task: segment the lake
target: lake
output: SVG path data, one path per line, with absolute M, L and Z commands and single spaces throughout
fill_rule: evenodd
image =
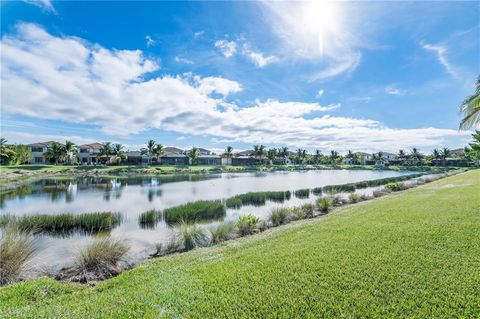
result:
M 144 177 L 133 176 L 101 177 L 96 176 L 48 178 L 32 181 L 1 195 L 0 202 L 1 212 L 18 216 L 35 214 L 85 213 L 103 211 L 119 212 L 122 216 L 122 222 L 110 232 L 112 237 L 124 239 L 131 248 L 129 259 L 133 262 L 145 258 L 154 251 L 156 243 L 167 240 L 172 232 L 172 227 L 164 222 L 160 222 L 153 228 L 142 228 L 137 221 L 140 213 L 153 209 L 160 210 L 198 200 L 224 199 L 243 193 L 265 191 L 294 191 L 300 189 L 342 184 L 410 174 L 406 171 L 352 170 L 310 170 L 308 171 L 288 171 L 245 173 L 230 173 L 199 175 L 187 175 Z M 34 267 L 37 271 L 46 269 L 53 271 L 69 262 L 72 255 L 92 238 L 91 234 L 77 232 L 61 236 L 42 234 L 38 235 L 39 254 L 34 258 Z M 228 209 L 224 220 L 234 220 L 243 214 L 250 213 L 265 219 L 273 208 L 281 206 L 294 206 L 304 203 L 313 203 L 316 197 L 312 195 L 306 199 L 299 199 L 292 195 L 291 199 L 283 203 L 269 202 L 262 207 L 244 206 L 239 209 Z M 204 222 L 205 228 L 218 222 L 218 221 Z

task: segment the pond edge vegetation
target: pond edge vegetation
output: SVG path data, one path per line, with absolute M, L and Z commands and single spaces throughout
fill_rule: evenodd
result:
M 174 233 L 167 242 L 157 244 L 155 252 L 149 255 L 153 258 L 213 245 L 229 240 L 258 233 L 270 228 L 281 226 L 296 220 L 319 217 L 330 213 L 333 207 L 356 203 L 415 187 L 466 171 L 468 169 L 460 169 L 423 177 L 416 176 L 420 174 L 406 175 L 397 177 L 380 179 L 386 187 L 374 191 L 372 196 L 359 195 L 355 193 L 351 193 L 347 200 L 335 193 L 337 189 L 350 190 L 352 182 L 346 188 L 338 184 L 336 189 L 326 187 L 332 193 L 317 197 L 315 204 L 306 204 L 296 207 L 283 207 L 272 210 L 268 219 L 264 220 L 250 214 L 243 215 L 234 223 L 225 221 L 215 227 L 208 229 L 190 221 L 180 219 L 174 229 Z M 65 270 L 54 278 L 65 281 L 75 281 L 83 283 L 93 282 L 106 279 L 117 275 L 132 265 L 122 266 L 121 262 L 128 250 L 128 246 L 107 236 L 95 238 L 93 243 L 84 248 L 82 253 L 76 256 L 74 264 L 64 269 Z M 31 251 L 18 267 L 19 271 L 5 281 L 4 278 L 0 278 L 1 284 L 8 284 L 22 279 L 21 271 L 35 250 L 33 241 L 28 241 L 24 251 Z M 24 238 L 31 238 L 32 229 L 19 227 L 14 220 L 9 222 L 4 226 L 15 230 L 13 237 Z M 15 241 L 5 241 L 6 236 L 1 236 L 0 245 L 3 251 L 5 245 L 16 245 Z M 0 273 L 7 265 L 12 259 L 0 264 Z M 363 188 L 364 182 L 353 183 L 356 188 Z M 365 182 L 371 185 L 380 184 L 374 180 Z M 401 182 L 416 177 L 420 178 L 405 183 Z M 221 203 L 224 211 L 225 207 L 220 200 L 211 202 Z M 87 266 L 85 260 L 89 260 Z M 187 207 L 191 210 L 191 205 Z M 176 206 L 181 207 L 186 205 Z

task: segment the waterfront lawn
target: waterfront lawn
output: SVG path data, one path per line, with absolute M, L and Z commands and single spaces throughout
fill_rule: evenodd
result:
M 476 318 L 480 312 L 480 170 L 474 170 L 373 200 L 337 209 L 325 217 L 296 222 L 255 235 L 215 246 L 144 262 L 139 267 L 91 288 L 59 283 L 49 279 L 32 280 L 0 289 L 0 317 L 44 317 L 69 318 L 73 317 L 94 318 L 106 317 L 125 318 L 324 318 L 354 317 L 425 318 Z

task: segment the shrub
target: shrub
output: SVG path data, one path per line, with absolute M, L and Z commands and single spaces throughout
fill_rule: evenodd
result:
M 323 190 L 322 192 L 322 187 L 317 187 L 312 189 L 312 193 L 315 195 L 319 195 L 322 194 Z
M 162 212 L 157 210 L 150 210 L 140 214 L 138 218 L 138 222 L 141 228 L 154 228 L 159 221 L 160 221 L 162 216 Z
M 345 200 L 343 200 L 340 196 L 336 195 L 332 195 L 331 197 L 330 195 L 331 200 L 331 204 L 334 206 L 340 206 L 344 204 L 345 204 Z
M 218 219 L 224 216 L 226 212 L 226 208 L 225 207 L 220 200 L 212 200 L 210 201 L 198 201 L 189 203 L 171 208 L 165 209 L 163 213 L 165 217 L 165 220 L 169 223 L 177 223 L 183 221 L 188 222 L 192 222 L 201 220 L 205 220 Z
M 70 267 L 63 269 L 63 272 L 57 277 L 60 279 L 66 279 L 70 281 L 85 282 L 107 279 L 119 274 L 122 271 L 120 262 L 123 261 L 125 256 L 129 249 L 128 247 L 119 240 L 115 240 L 108 236 L 104 237 L 96 237 L 91 243 L 84 247 L 76 254 L 74 264 Z
M 181 222 L 178 230 L 177 231 L 183 240 L 184 250 L 187 251 L 200 247 L 205 247 L 210 245 L 210 240 L 207 231 L 196 224 L 189 224 L 186 222 Z
M 332 202 L 330 198 L 326 197 L 321 197 L 317 199 L 316 205 L 319 211 L 320 211 L 323 213 L 327 213 L 330 209 L 332 205 Z
M 213 243 L 217 243 L 231 239 L 235 236 L 233 236 L 235 229 L 235 228 L 234 224 L 230 221 L 225 221 L 214 227 L 212 227 L 210 231 L 212 236 L 212 241 Z
M 349 196 L 349 202 L 352 203 L 356 203 L 360 200 L 360 196 L 359 195 L 355 193 L 351 193 Z
M 183 240 L 178 233 L 176 233 L 170 237 L 165 243 L 160 243 L 156 245 L 156 252 L 150 255 L 152 257 L 159 257 L 163 256 L 177 252 L 182 251 L 184 247 L 183 242 Z
M 288 217 L 291 212 L 290 209 L 286 208 L 279 208 L 272 210 L 272 212 L 270 214 L 269 219 L 275 227 L 286 223 Z
M 294 192 L 295 196 L 295 197 L 300 198 L 308 198 L 310 194 L 310 190 L 308 189 L 299 189 Z
M 391 191 L 399 191 L 403 189 L 402 184 L 396 183 L 389 183 L 385 185 L 385 189 L 387 189 Z
M 251 234 L 256 230 L 260 223 L 260 219 L 257 217 L 251 214 L 246 214 L 248 215 L 244 215 L 240 216 L 236 223 L 236 226 L 240 235 L 242 236 Z
M 31 232 L 20 229 L 18 225 L 13 222 L 9 222 L 3 230 L 0 239 L 0 286 L 8 284 L 17 281 L 25 269 L 27 262 L 36 254 L 37 250 L 32 233 Z
M 308 203 L 301 206 L 301 210 L 303 211 L 305 218 L 312 218 L 314 215 L 315 210 L 315 206 L 312 204 Z

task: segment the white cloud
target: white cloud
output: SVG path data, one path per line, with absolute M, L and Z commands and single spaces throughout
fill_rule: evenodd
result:
M 205 31 L 199 31 L 194 33 L 194 38 L 197 39 L 201 37 L 205 34 Z
M 390 95 L 404 95 L 405 93 L 405 91 L 400 89 L 400 88 L 393 86 L 390 85 L 390 86 L 385 87 L 385 92 Z
M 316 97 L 317 98 L 321 98 L 319 97 L 323 96 L 324 92 L 324 91 L 325 90 L 321 89 L 317 92 Z
M 148 47 L 155 45 L 156 41 L 149 35 L 146 35 L 145 38 L 147 46 Z
M 302 147 L 343 150 L 390 151 L 400 148 L 436 146 L 455 138 L 469 138 L 470 133 L 438 128 L 401 129 L 388 128 L 376 120 L 333 116 L 321 114 L 341 106 L 337 104 L 324 106 L 318 103 L 294 102 L 284 102 L 273 99 L 255 102 L 248 106 L 240 107 L 228 98 L 242 90 L 241 85 L 235 81 L 219 77 L 202 77 L 190 74 L 179 76 L 149 76 L 150 72 L 158 70 L 156 63 L 144 57 L 140 50 L 110 50 L 74 37 L 58 37 L 50 35 L 41 28 L 32 24 L 20 24 L 16 34 L 3 36 L 1 43 L 2 113 L 99 126 L 104 133 L 117 136 L 128 136 L 155 128 L 195 136 L 209 136 L 216 139 L 251 143 L 278 144 Z M 32 141 L 37 141 L 40 137 L 32 137 Z
M 56 11 L 53 5 L 51 0 L 22 0 L 25 2 L 36 6 L 41 8 L 46 11 L 52 12 L 52 13 L 56 14 Z
M 192 65 L 193 64 L 195 63 L 191 60 L 177 56 L 175 56 L 175 61 L 179 63 L 188 64 Z
M 247 53 L 248 58 L 254 62 L 254 64 L 261 68 L 262 68 L 271 63 L 279 61 L 278 57 L 271 55 L 273 56 L 265 56 L 261 53 L 251 51 Z
M 237 46 L 236 42 L 232 41 L 222 40 L 217 40 L 214 44 L 217 49 L 227 58 L 229 58 L 233 56 L 237 53 Z
M 447 47 L 441 45 L 437 45 L 422 43 L 422 47 L 426 50 L 434 52 L 436 54 L 438 62 L 444 67 L 448 74 L 450 74 L 453 78 L 458 79 L 459 79 L 459 74 L 457 70 L 448 60 L 446 55 L 447 49 Z
M 373 98 L 370 96 L 358 96 L 360 97 L 355 97 L 349 98 L 350 101 L 357 102 L 363 102 L 367 103 L 371 101 Z
M 181 141 L 185 140 L 185 136 L 180 136 L 176 138 L 176 140 Z

